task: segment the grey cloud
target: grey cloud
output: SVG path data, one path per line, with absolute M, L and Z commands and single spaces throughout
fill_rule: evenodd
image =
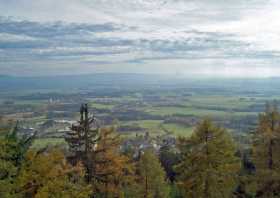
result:
M 2 17 L 0 20 L 0 35 L 8 37 L 0 40 L 0 60 L 0 68 L 9 65 L 13 67 L 18 67 L 18 65 L 28 65 L 41 60 L 41 66 L 45 62 L 49 62 L 63 68 L 69 63 L 82 63 L 88 65 L 131 64 L 144 64 L 153 61 L 173 59 L 172 60 L 235 59 L 280 59 L 280 52 L 270 50 L 260 50 L 256 49 L 249 43 L 239 40 L 235 34 L 228 33 L 199 31 L 192 29 L 181 31 L 178 37 L 176 31 L 172 32 L 170 37 L 162 38 L 160 34 L 156 38 L 147 36 L 141 37 L 142 29 L 138 27 L 132 27 L 110 23 L 102 24 L 67 23 L 63 22 L 44 23 L 27 21 L 18 21 Z M 128 32 L 132 32 L 139 33 L 139 36 L 135 38 L 129 36 Z M 152 30 L 145 30 L 145 34 L 153 33 Z M 120 38 L 120 34 L 113 34 L 121 32 L 123 34 Z M 109 34 L 104 36 L 105 32 Z M 11 38 L 9 41 L 9 34 Z
M 105 60 L 107 55 L 124 55 L 132 51 L 142 53 L 152 51 L 154 57 L 147 57 L 139 55 L 131 61 L 141 62 L 141 57 L 143 57 L 143 61 L 158 59 L 202 58 L 207 57 L 208 59 L 211 52 L 216 52 L 211 58 L 228 57 L 233 58 L 238 57 L 255 58 L 278 57 L 279 53 L 247 51 L 246 49 L 251 45 L 237 40 L 234 34 L 228 34 L 208 32 L 193 30 L 184 31 L 185 34 L 192 35 L 185 38 L 157 39 L 137 38 L 139 39 L 126 38 L 106 37 L 102 38 L 102 36 L 97 37 L 93 36 L 98 33 L 121 31 L 126 34 L 125 30 L 129 29 L 129 27 L 124 27 L 125 31 L 113 24 L 94 25 L 56 22 L 57 23 L 42 23 L 26 21 L 15 21 L 2 18 L 0 21 L 0 33 L 15 35 L 23 35 L 34 39 L 14 41 L 9 42 L 9 39 L 0 40 L 0 49 L 5 50 L 6 60 L 9 60 L 8 56 L 13 57 L 30 58 L 58 59 L 74 57 L 78 58 L 88 56 L 104 56 Z M 132 31 L 140 31 L 137 29 L 131 28 Z
M 68 35 L 73 35 L 86 34 L 89 32 L 110 32 L 121 29 L 119 28 L 121 27 L 113 26 L 115 25 L 109 23 L 107 24 L 98 24 L 94 25 L 90 24 L 80 24 L 74 23 L 70 24 L 61 22 L 47 23 L 42 23 L 27 21 L 14 21 L 9 19 L 5 17 L 1 17 L 0 20 L 0 32 L 4 33 L 17 34 L 21 34 L 33 37 L 41 37 L 45 38 L 48 37 L 53 38 Z

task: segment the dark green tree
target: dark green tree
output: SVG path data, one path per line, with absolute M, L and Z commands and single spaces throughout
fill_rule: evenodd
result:
M 120 151 L 120 146 L 121 140 L 115 132 L 114 128 L 100 128 L 95 118 L 89 116 L 87 104 L 81 106 L 80 116 L 80 120 L 77 125 L 72 126 L 72 131 L 68 133 L 66 138 L 65 138 L 69 145 L 71 155 L 70 160 L 73 164 L 81 162 L 85 168 L 86 172 L 85 178 L 87 183 L 91 185 L 95 197 L 102 197 L 106 198 L 113 197 L 119 197 L 125 193 L 128 193 L 127 188 L 134 184 L 134 165 L 130 161 L 129 157 L 123 155 Z
M 15 183 L 23 161 L 24 161 L 25 155 L 30 147 L 34 139 L 36 134 L 34 134 L 28 137 L 27 136 L 19 137 L 18 133 L 18 129 L 17 124 L 14 128 L 2 137 L 0 139 L 0 197 L 15 197 L 16 190 L 16 185 Z
M 99 129 L 97 125 L 97 121 L 94 116 L 89 116 L 88 108 L 87 104 L 82 104 L 80 110 L 80 119 L 77 125 L 73 125 L 70 132 L 66 135 L 65 139 L 69 146 L 70 154 L 68 158 L 72 164 L 76 164 L 81 161 L 86 169 L 86 180 L 89 184 L 91 182 L 94 176 L 93 164 L 93 160 L 92 156 L 95 151 L 94 150 L 100 137 L 99 136 Z
M 168 146 L 164 146 L 160 148 L 159 157 L 161 163 L 165 171 L 170 182 L 173 183 L 175 179 L 176 173 L 174 169 L 174 166 L 179 163 L 180 156 L 176 149 L 172 147 Z

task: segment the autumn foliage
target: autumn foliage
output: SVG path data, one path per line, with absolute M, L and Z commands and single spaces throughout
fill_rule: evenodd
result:
M 116 131 L 114 127 L 101 127 L 96 119 L 88 113 L 87 105 L 82 105 L 80 113 L 80 119 L 77 124 L 72 126 L 72 131 L 65 135 L 65 139 L 68 144 L 68 148 L 54 147 L 47 147 L 38 150 L 32 147 L 32 142 L 36 138 L 36 134 L 26 137 L 17 133 L 17 126 L 0 137 L 0 197 L 7 198 L 169 198 L 229 198 L 234 197 L 247 198 L 258 197 L 269 198 L 280 197 L 280 114 L 276 106 L 268 105 L 266 111 L 260 115 L 255 131 L 252 135 L 252 145 L 242 151 L 226 129 L 207 119 L 203 120 L 198 124 L 190 137 L 177 138 L 175 147 L 163 146 L 159 149 L 147 148 L 126 151 L 122 149 L 123 140 Z

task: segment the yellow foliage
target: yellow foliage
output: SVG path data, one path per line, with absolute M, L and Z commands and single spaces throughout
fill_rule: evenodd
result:
M 100 140 L 98 143 L 94 153 L 93 152 L 94 170 L 96 179 L 93 183 L 95 190 L 101 194 L 106 197 L 123 197 L 123 188 L 128 185 L 133 181 L 133 176 L 134 168 L 128 157 L 121 154 L 120 151 L 120 138 L 115 133 L 113 128 L 104 128 L 100 130 Z
M 91 191 L 88 185 L 84 185 L 83 178 L 83 168 L 79 165 L 74 167 L 68 164 L 62 152 L 55 149 L 53 149 L 47 152 L 39 153 L 34 151 L 30 151 L 27 153 L 26 160 L 22 167 L 17 182 L 21 193 L 24 197 L 33 198 L 31 197 L 38 198 L 84 198 L 89 197 Z
M 232 139 L 224 129 L 216 126 L 208 120 L 206 120 L 199 124 L 190 139 L 179 139 L 179 148 L 183 157 L 182 162 L 177 167 L 177 171 L 179 175 L 178 180 L 178 184 L 185 193 L 187 197 L 197 197 L 210 198 L 229 197 L 233 190 L 236 184 L 237 174 L 240 168 L 240 160 L 235 155 L 235 146 Z

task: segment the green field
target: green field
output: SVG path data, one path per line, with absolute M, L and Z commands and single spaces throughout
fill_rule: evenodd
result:
M 268 91 L 264 88 L 260 88 L 258 83 L 250 87 L 242 87 L 247 85 L 237 86 L 235 81 L 230 82 L 222 81 L 222 83 L 229 83 L 220 85 L 210 81 L 205 84 L 197 82 L 193 85 L 191 81 L 183 85 L 181 84 L 171 84 L 167 85 L 151 84 L 147 86 L 129 87 L 115 86 L 104 84 L 93 89 L 89 89 L 83 94 L 77 89 L 71 92 L 63 90 L 33 90 L 16 93 L 9 92 L 1 93 L 3 99 L 0 99 L 0 110 L 5 113 L 8 119 L 18 120 L 28 127 L 39 129 L 42 123 L 48 120 L 69 120 L 73 121 L 79 119 L 79 107 L 81 103 L 88 103 L 90 108 L 90 113 L 94 113 L 96 117 L 105 123 L 104 126 L 111 125 L 119 125 L 121 129 L 120 133 L 125 136 L 133 136 L 137 133 L 143 133 L 148 132 L 153 136 L 164 134 L 168 132 L 178 136 L 188 136 L 192 133 L 194 125 L 203 118 L 209 118 L 228 128 L 233 132 L 242 132 L 247 133 L 254 124 L 258 114 L 264 110 L 265 102 L 280 99 L 280 95 L 275 92 L 276 86 Z M 63 143 L 63 141 L 54 139 L 41 139 L 35 141 L 34 145 L 37 146 L 51 144 Z M 51 98 L 57 99 L 58 103 L 52 104 L 48 103 Z M 30 117 L 22 115 L 26 112 L 30 113 Z M 10 106 L 4 103 L 11 101 Z M 14 96 L 9 101 L 10 96 Z
M 169 131 L 176 136 L 188 137 L 193 133 L 194 127 L 185 127 L 181 125 L 175 124 L 163 124 L 162 127 L 167 130 Z
M 90 103 L 90 107 L 100 109 L 109 109 L 109 110 L 113 108 L 114 108 L 115 105 L 108 104 L 104 104 L 92 102 Z
M 177 124 L 164 124 L 162 120 L 139 120 L 141 121 L 136 121 L 124 122 L 121 124 L 128 125 L 137 125 L 143 128 L 153 136 L 154 136 L 167 133 L 167 132 L 172 134 L 176 136 L 182 136 L 186 137 L 190 135 L 192 133 L 193 129 L 193 127 L 185 127 L 181 125 Z
M 146 112 L 155 115 L 161 115 L 161 116 L 178 114 L 185 115 L 195 116 L 202 117 L 224 117 L 239 116 L 254 115 L 257 113 L 255 112 L 239 112 L 231 111 L 215 110 L 201 109 L 203 108 L 188 107 L 184 108 L 180 107 L 154 107 L 156 108 L 147 109 Z
M 134 124 L 138 125 L 143 128 L 150 129 L 155 128 L 159 128 L 157 127 L 161 124 L 162 120 L 141 120 L 139 121 L 134 121 L 122 122 L 123 124 L 130 125 L 134 125 Z
M 66 142 L 65 142 L 64 138 L 37 138 L 39 139 L 35 139 L 32 145 L 32 148 L 39 149 L 44 148 L 48 146 L 67 146 Z

